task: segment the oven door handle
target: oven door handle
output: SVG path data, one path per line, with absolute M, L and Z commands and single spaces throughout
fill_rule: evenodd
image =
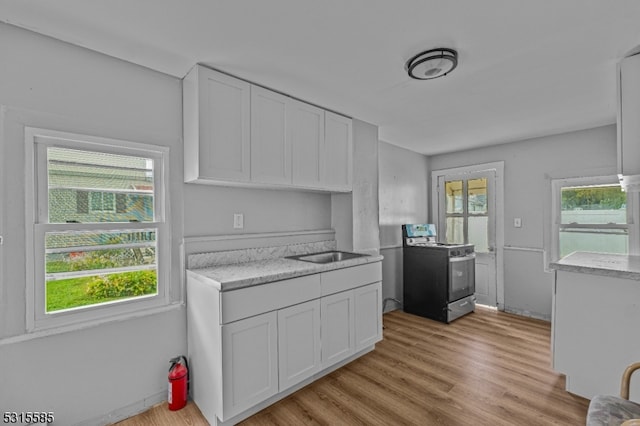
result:
M 476 256 L 475 253 L 473 253 L 468 255 L 457 257 L 449 257 L 449 262 L 460 262 L 467 261 L 473 259 L 475 259 Z

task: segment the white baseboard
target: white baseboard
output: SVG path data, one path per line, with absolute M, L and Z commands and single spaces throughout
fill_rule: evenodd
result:
M 158 404 L 166 400 L 167 396 L 167 391 L 161 391 L 142 400 L 123 407 L 101 416 L 76 423 L 74 426 L 102 426 L 112 424 L 125 419 L 141 413 Z
M 518 309 L 508 307 L 504 307 L 504 311 L 510 313 L 526 317 L 531 318 L 543 320 L 549 322 L 551 321 L 551 316 L 548 314 L 544 314 Z

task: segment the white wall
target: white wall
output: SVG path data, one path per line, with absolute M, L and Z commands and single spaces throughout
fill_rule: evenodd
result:
M 550 221 L 551 179 L 556 178 L 616 174 L 616 130 L 614 125 L 601 127 L 461 152 L 428 157 L 430 171 L 504 160 L 504 193 L 505 241 L 504 262 L 505 310 L 546 319 L 551 317 L 552 284 L 553 274 L 544 270 L 546 231 Z M 512 227 L 515 217 L 522 219 L 522 228 Z
M 197 184 L 184 184 L 184 194 L 185 218 L 184 229 L 185 237 L 208 235 L 221 235 L 251 233 L 310 230 L 331 228 L 331 197 L 327 194 L 297 191 L 222 187 Z M 242 213 L 244 217 L 244 229 L 233 229 L 233 213 Z
M 180 244 L 184 236 L 326 229 L 331 226 L 331 197 L 325 194 L 290 191 L 239 189 L 183 184 L 181 81 L 176 78 L 5 24 L 0 24 L 0 102 L 13 127 L 21 120 L 27 125 L 166 146 L 170 148 L 170 200 L 172 239 L 171 279 L 175 283 L 181 279 Z M 169 358 L 186 352 L 186 315 L 184 306 L 179 305 L 160 313 L 45 337 L 31 338 L 25 334 L 25 216 L 24 139 L 10 136 L 3 130 L 2 134 L 0 230 L 5 239 L 0 252 L 0 359 L 5 367 L 0 370 L 0 411 L 55 411 L 57 425 L 102 424 L 141 410 L 147 405 L 166 399 L 166 378 Z M 245 228 L 239 231 L 233 229 L 233 213 L 245 214 Z
M 180 279 L 178 248 L 182 233 L 181 85 L 178 79 L 4 24 L 0 24 L 0 102 L 5 108 L 2 136 L 3 154 L 1 167 L 3 190 L 1 222 L 5 240 L 0 252 L 3 265 L 0 281 L 0 359 L 5 367 L 0 370 L 0 411 L 54 411 L 57 424 L 71 425 L 86 421 L 104 422 L 103 416 L 118 410 L 140 409 L 147 401 L 156 401 L 166 394 L 166 374 L 170 357 L 186 351 L 186 324 L 184 308 L 180 306 L 157 314 L 34 339 L 25 338 L 25 214 L 24 139 L 7 134 L 8 127 L 16 128 L 17 120 L 29 125 L 166 146 L 170 148 L 170 194 L 172 226 L 172 281 Z
M 381 254 L 385 257 L 382 264 L 383 280 L 383 300 L 391 298 L 403 301 L 403 274 L 401 225 L 408 223 L 426 223 L 428 218 L 428 175 L 427 158 L 423 155 L 383 142 L 379 142 L 379 218 Z M 385 307 L 387 311 L 399 308 L 398 304 L 389 300 Z

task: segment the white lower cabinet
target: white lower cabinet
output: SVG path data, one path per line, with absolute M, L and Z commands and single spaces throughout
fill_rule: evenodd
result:
M 321 301 L 322 335 L 322 368 L 327 367 L 349 357 L 353 354 L 382 340 L 382 315 L 381 282 L 377 282 L 369 285 L 323 297 Z
M 355 350 L 357 351 L 374 344 L 382 339 L 382 310 L 381 281 L 373 284 L 361 287 L 353 290 L 354 294 L 355 328 Z
M 565 390 L 591 400 L 596 395 L 618 394 L 620 387 L 620 379 L 625 368 L 632 363 L 638 361 L 640 354 L 640 339 L 638 339 L 638 325 L 640 321 L 640 288 L 638 281 L 630 277 L 610 275 L 606 276 L 593 274 L 585 267 L 583 272 L 564 270 L 557 270 L 553 303 L 552 334 L 552 354 L 553 370 L 566 376 Z M 640 384 L 636 378 L 630 384 L 630 395 L 640 395 Z M 616 271 L 608 265 L 617 265 L 613 259 L 602 258 L 601 265 L 606 265 L 608 271 Z M 630 261 L 624 260 L 626 266 Z
M 345 291 L 334 295 L 326 296 L 321 299 L 322 335 L 322 366 L 327 367 L 340 361 L 346 358 L 354 353 L 355 344 L 354 315 L 354 298 L 353 291 Z
M 381 264 L 376 262 L 223 292 L 218 291 L 205 276 L 187 270 L 187 315 L 190 370 L 193 399 L 211 425 L 235 424 L 259 409 L 285 396 L 298 386 L 333 370 L 337 364 L 363 354 L 382 338 L 381 285 Z
M 320 317 L 320 301 L 316 299 L 308 302 L 282 309 L 278 311 L 278 340 L 279 362 L 279 389 L 284 390 L 310 377 L 320 370 Z
M 222 371 L 223 411 L 223 418 L 228 419 L 264 400 L 278 392 L 278 316 L 275 311 L 238 321 L 222 326 L 222 357 L 224 367 Z

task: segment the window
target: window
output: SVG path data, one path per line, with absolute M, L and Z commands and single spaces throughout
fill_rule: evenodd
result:
M 26 220 L 34 225 L 29 240 L 34 256 L 29 268 L 33 278 L 28 294 L 28 317 L 30 329 L 48 328 L 76 322 L 109 317 L 167 303 L 167 249 L 168 234 L 165 216 L 165 199 L 166 153 L 163 148 L 114 140 L 28 128 L 25 134 L 28 154 L 32 160 L 30 201 L 34 202 Z
M 594 178 L 563 179 L 553 181 L 553 203 L 554 217 L 552 257 L 557 260 L 575 251 L 581 251 L 618 254 L 626 254 L 630 252 L 631 237 L 635 232 L 632 221 L 631 206 L 632 202 L 631 197 L 628 193 L 623 192 L 616 177 L 598 177 Z
M 489 211 L 487 201 L 488 179 L 484 177 L 448 181 L 444 182 L 445 198 L 445 209 L 444 214 L 446 219 L 445 236 L 445 241 L 450 244 L 457 244 L 470 243 L 475 245 L 476 251 L 485 253 L 489 248 L 488 236 L 489 222 Z

